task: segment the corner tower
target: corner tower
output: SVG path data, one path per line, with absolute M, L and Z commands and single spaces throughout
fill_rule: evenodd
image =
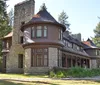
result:
M 20 73 L 18 72 L 22 73 L 23 71 L 24 66 L 23 68 L 20 68 L 19 63 L 20 63 L 19 56 L 19 55 L 23 55 L 23 59 L 21 59 L 23 63 L 21 64 L 24 64 L 24 50 L 21 43 L 23 40 L 23 34 L 20 29 L 22 25 L 26 23 L 31 19 L 34 14 L 35 5 L 35 1 L 33 0 L 26 0 L 22 2 L 15 5 L 14 10 L 14 26 L 12 40 L 12 44 L 9 55 L 7 58 L 8 58 L 7 61 L 7 66 L 6 70 L 7 72 L 11 72 Z

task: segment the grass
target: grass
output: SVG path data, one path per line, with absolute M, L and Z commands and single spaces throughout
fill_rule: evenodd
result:
M 43 74 L 45 75 L 33 75 L 25 74 L 27 75 L 23 74 L 5 74 L 1 73 L 0 76 L 0 78 L 48 78 L 48 75 Z

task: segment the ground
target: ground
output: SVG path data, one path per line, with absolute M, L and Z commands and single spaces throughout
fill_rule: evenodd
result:
M 96 80 L 91 78 L 91 79 L 86 78 L 88 79 L 81 79 L 75 78 L 77 79 L 73 78 L 75 79 L 66 79 L 68 78 L 62 79 L 48 78 L 48 76 L 46 75 L 30 75 L 16 74 L 0 74 L 0 85 L 85 85 L 83 84 L 88 85 L 100 85 L 100 80 L 99 76 L 97 81 L 97 78 Z

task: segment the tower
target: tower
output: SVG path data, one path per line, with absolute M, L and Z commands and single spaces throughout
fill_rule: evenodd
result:
M 31 19 L 34 14 L 35 2 L 34 0 L 27 0 L 25 1 L 24 1 L 15 5 L 14 10 L 14 26 L 12 40 L 12 44 L 9 55 L 7 61 L 7 66 L 6 71 L 9 72 L 17 72 L 15 73 L 19 72 L 23 72 L 23 70 L 24 66 L 23 68 L 19 68 L 18 66 L 19 60 L 19 54 L 23 55 L 23 60 L 22 58 L 24 64 L 24 49 L 23 49 L 21 41 L 23 40 L 23 31 L 22 33 L 20 29 L 22 25 L 26 23 Z

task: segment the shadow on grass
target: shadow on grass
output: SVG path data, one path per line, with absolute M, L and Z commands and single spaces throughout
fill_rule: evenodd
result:
M 0 85 L 25 85 L 21 83 L 17 83 L 6 80 L 0 80 Z
M 30 84 L 31 82 L 32 85 L 36 85 L 40 84 L 43 85 L 41 84 L 45 85 L 47 84 L 48 85 L 60 85 L 58 84 L 51 83 L 49 82 L 37 81 L 22 81 L 9 79 L 6 80 L 5 78 L 4 80 L 0 80 L 0 85 L 26 85 L 29 83 Z M 26 83 L 27 84 L 25 84 L 25 83 Z

